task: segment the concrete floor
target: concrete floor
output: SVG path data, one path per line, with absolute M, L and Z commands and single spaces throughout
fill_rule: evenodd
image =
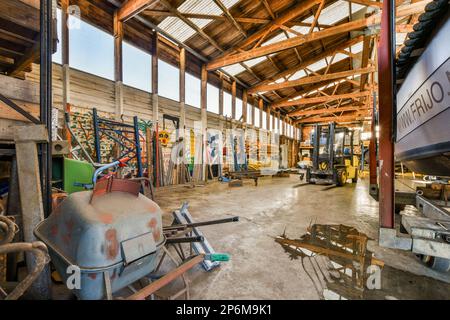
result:
M 229 188 L 228 184 L 216 182 L 194 188 L 178 187 L 157 190 L 156 201 L 166 213 L 165 220 L 167 224 L 171 222 L 171 211 L 180 207 L 183 201 L 188 201 L 190 206 L 189 210 L 196 221 L 216 219 L 238 215 L 241 222 L 204 227 L 201 229 L 217 252 L 225 252 L 231 254 L 231 260 L 210 272 L 203 271 L 200 267 L 191 271 L 189 277 L 191 284 L 191 298 L 196 299 L 322 299 L 331 295 L 323 281 L 309 277 L 312 271 L 311 261 L 306 261 L 303 268 L 301 260 L 291 260 L 279 244 L 275 242 L 273 237 L 282 234 L 285 229 L 288 237 L 295 238 L 305 233 L 310 223 L 329 224 L 343 224 L 355 227 L 373 239 L 369 243 L 369 249 L 374 252 L 376 257 L 384 261 L 386 266 L 382 272 L 382 289 L 364 293 L 365 299 L 450 299 L 450 275 L 433 271 L 422 265 L 412 253 L 382 248 L 377 245 L 378 205 L 368 194 L 368 181 L 359 179 L 357 185 L 347 185 L 341 188 L 334 188 L 324 191 L 325 186 L 315 185 L 298 186 L 300 181 L 298 175 L 292 175 L 288 178 L 262 178 L 256 188 L 251 180 L 245 181 L 243 187 Z

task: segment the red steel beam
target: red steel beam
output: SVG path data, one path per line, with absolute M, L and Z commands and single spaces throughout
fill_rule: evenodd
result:
M 379 92 L 383 93 L 379 97 L 379 156 L 380 176 L 379 181 L 380 185 L 379 200 L 379 210 L 380 228 L 394 228 L 394 211 L 395 207 L 394 190 L 394 153 L 393 130 L 394 92 L 394 58 L 395 54 L 393 44 L 393 34 L 395 11 L 395 5 L 393 0 L 383 0 L 380 42 L 378 50 Z
M 376 125 L 376 98 L 375 93 L 371 99 L 372 112 L 371 131 L 371 135 L 369 147 L 369 163 L 370 185 L 370 191 L 371 195 L 378 197 L 377 174 L 377 153 L 376 148 L 377 148 Z

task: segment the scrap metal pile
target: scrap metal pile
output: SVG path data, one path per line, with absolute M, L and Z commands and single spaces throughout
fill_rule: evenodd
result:
M 0 268 L 6 270 L 6 255 L 13 253 L 25 253 L 30 256 L 34 263 L 31 265 L 32 269 L 24 279 L 11 291 L 8 293 L 1 287 L 9 284 L 4 279 L 0 279 L 0 300 L 15 300 L 21 297 L 30 286 L 34 282 L 44 269 L 44 268 L 50 260 L 47 248 L 45 244 L 39 241 L 31 242 L 21 242 L 11 243 L 14 239 L 19 230 L 17 225 L 11 218 L 4 216 L 0 216 L 0 254 L 3 258 L 0 262 Z

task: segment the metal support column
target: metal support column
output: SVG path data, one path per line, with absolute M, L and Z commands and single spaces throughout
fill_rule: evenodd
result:
M 41 153 L 40 166 L 41 170 L 44 216 L 47 217 L 51 212 L 51 201 L 52 147 L 52 59 L 52 54 L 53 49 L 52 36 L 52 0 L 40 0 L 40 59 L 40 122 L 46 126 L 48 133 L 48 142 L 40 144 Z
M 381 26 L 381 37 L 378 52 L 379 92 L 383 93 L 379 98 L 379 111 L 380 143 L 379 150 L 380 182 L 379 203 L 380 229 L 386 228 L 390 229 L 394 228 L 394 211 L 395 207 L 394 190 L 394 132 L 393 117 L 395 109 L 394 76 L 394 46 L 395 8 L 394 0 L 387 0 L 383 2 Z
M 374 91 L 372 99 L 372 110 L 371 131 L 371 135 L 369 147 L 369 164 L 370 186 L 369 192 L 372 197 L 378 200 L 378 195 L 377 172 L 377 140 L 376 131 L 377 117 L 376 98 L 376 94 Z M 364 162 L 362 165 L 364 166 Z

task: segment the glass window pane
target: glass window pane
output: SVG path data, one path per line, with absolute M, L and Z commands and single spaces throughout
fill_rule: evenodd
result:
M 257 127 L 260 127 L 260 111 L 259 109 L 255 107 L 254 109 L 255 115 L 255 124 L 253 124 Z
M 267 129 L 267 113 L 264 111 L 262 111 L 262 127 L 263 129 Z
M 186 73 L 186 81 L 185 88 L 186 100 L 186 104 L 199 108 L 201 107 L 201 83 L 200 79 L 188 73 Z
M 61 40 L 57 42 L 57 50 L 52 56 L 52 61 L 55 63 L 61 64 L 63 62 L 62 61 L 61 41 Z M 57 22 L 58 20 L 57 27 L 57 35 L 58 39 L 61 39 L 62 37 L 61 23 L 60 22 L 62 18 L 61 17 L 61 9 L 57 8 L 57 13 L 56 11 L 57 17 Z
M 207 86 L 207 111 L 213 112 L 217 114 L 219 113 L 219 88 L 216 87 L 208 83 Z
M 167 98 L 177 101 L 179 101 L 179 69 L 161 60 L 158 60 L 158 94 Z
M 72 28 L 70 31 L 69 43 L 70 49 L 70 66 L 77 69 L 102 77 L 112 80 L 114 79 L 114 41 L 113 36 L 85 22 L 80 20 L 74 16 L 69 16 L 69 24 L 74 25 L 79 24 L 80 28 Z
M 124 41 L 122 46 L 123 54 L 123 80 L 124 84 L 149 92 L 151 92 L 151 72 L 152 68 L 151 63 L 152 58 L 151 55 L 125 42 Z
M 241 99 L 237 98 L 236 99 L 236 110 L 235 117 L 236 115 L 235 119 L 238 120 L 240 120 L 242 116 L 242 103 L 243 103 Z
M 253 123 L 252 122 L 253 106 L 252 105 L 248 103 L 247 106 L 247 123 L 249 124 Z
M 229 117 L 233 116 L 232 115 L 232 97 L 230 93 L 224 92 L 223 106 L 224 110 L 223 109 L 224 114 L 222 115 Z

